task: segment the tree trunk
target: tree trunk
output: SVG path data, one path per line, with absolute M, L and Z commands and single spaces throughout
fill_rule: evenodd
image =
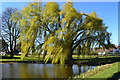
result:
M 14 53 L 12 47 L 11 41 L 10 43 L 10 55 L 12 59 L 14 55 Z
M 12 49 L 13 45 L 12 41 L 13 42 L 12 40 L 11 31 L 11 26 L 9 26 L 9 31 L 10 35 L 9 33 L 10 41 L 10 57 L 13 58 L 14 57 L 13 48 Z
M 11 59 L 12 58 L 14 57 L 14 53 L 13 50 L 11 50 L 10 55 Z
M 46 42 L 48 38 L 47 36 L 47 39 L 45 39 L 46 35 L 46 31 L 44 31 L 44 44 Z M 45 50 L 44 50 L 43 54 L 44 52 L 43 57 L 44 59 L 47 53 L 47 51 Z
M 26 55 L 24 56 L 27 57 L 28 57 L 30 47 L 29 47 Z
M 16 49 L 16 39 L 15 37 L 14 44 L 14 52 Z
M 68 55 L 67 62 L 67 64 L 72 64 L 73 62 L 72 63 L 73 59 L 72 57 L 73 51 L 72 49 Z
M 14 57 L 14 53 L 12 52 L 11 51 L 10 57 L 13 58 Z
M 47 51 L 45 49 L 43 56 L 44 59 L 47 54 Z

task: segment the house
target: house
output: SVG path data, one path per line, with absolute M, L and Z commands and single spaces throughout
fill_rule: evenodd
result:
M 98 55 L 105 55 L 106 53 L 114 55 L 115 54 L 120 54 L 120 46 L 114 45 L 110 48 L 106 49 L 102 47 L 100 48 L 94 48 L 94 51 L 98 53 Z

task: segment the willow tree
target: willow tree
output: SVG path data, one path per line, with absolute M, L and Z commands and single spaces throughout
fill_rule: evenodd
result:
M 72 55 L 74 50 L 78 47 L 80 48 L 80 52 L 83 53 L 89 53 L 91 48 L 95 46 L 95 45 L 106 46 L 108 45 L 106 44 L 110 44 L 109 37 L 110 39 L 110 33 L 107 32 L 107 27 L 103 24 L 103 20 L 97 16 L 98 15 L 94 12 L 90 13 L 91 14 L 80 13 L 73 7 L 73 3 L 71 2 L 66 3 L 60 11 L 59 6 L 57 3 L 53 2 L 49 2 L 44 5 L 46 6 L 42 6 L 41 3 L 34 3 L 30 4 L 21 11 L 23 17 L 20 21 L 21 23 L 21 36 L 20 38 L 22 42 L 21 43 L 22 47 L 23 57 L 30 51 L 28 51 L 31 47 L 31 50 L 34 46 L 34 44 L 35 40 L 39 37 L 36 35 L 40 35 L 42 37 L 43 41 L 43 48 L 45 56 L 45 61 L 47 62 L 50 58 L 52 61 L 52 63 L 56 63 L 60 62 L 60 64 L 71 63 L 72 59 Z
M 58 27 L 54 26 L 55 22 L 57 25 L 57 18 L 59 14 L 59 9 L 58 7 L 59 5 L 53 2 L 47 3 L 44 8 L 41 3 L 40 3 L 34 2 L 36 3 L 31 3 L 20 12 L 22 15 L 22 19 L 19 19 L 19 20 L 21 24 L 20 23 L 21 31 L 20 39 L 21 43 L 21 49 L 23 53 L 21 58 L 23 59 L 25 55 L 27 55 L 30 51 L 31 48 L 33 54 L 34 49 L 32 49 L 36 46 L 34 45 L 35 43 L 36 42 L 40 42 L 38 41 L 39 39 L 42 43 L 41 42 L 38 46 L 42 44 L 47 40 L 49 35 L 52 34 L 53 34 L 53 33 L 57 28 Z M 46 51 L 47 50 L 44 50 L 44 55 Z
M 58 63 L 60 60 L 60 64 L 65 64 L 66 60 L 68 62 L 66 63 L 71 63 L 72 59 L 72 55 L 74 50 L 79 46 L 80 46 L 80 49 L 81 53 L 89 53 L 91 48 L 95 46 L 95 45 L 99 45 L 104 46 L 108 44 L 106 42 L 110 43 L 109 42 L 109 33 L 105 30 L 108 28 L 104 26 L 103 21 L 101 18 L 97 17 L 97 14 L 94 12 L 93 12 L 89 14 L 82 13 L 78 13 L 76 9 L 73 7 L 73 3 L 69 2 L 64 5 L 62 10 L 59 12 L 60 16 L 59 27 L 57 30 L 58 31 L 54 31 L 54 35 L 52 34 L 50 35 L 48 40 L 46 41 L 44 45 L 44 49 L 47 50 L 47 54 L 45 58 L 46 63 L 49 59 L 50 58 L 52 59 L 52 63 Z
M 40 5 L 42 4 L 40 3 L 32 3 L 30 4 L 26 7 L 20 12 L 22 16 L 22 17 L 20 20 L 19 18 L 21 31 L 20 37 L 21 45 L 21 50 L 23 53 L 21 56 L 22 60 L 30 51 L 29 52 L 30 48 L 33 53 L 34 51 L 34 44 L 39 28 L 40 23 L 41 25 L 41 9 L 42 9 Z
M 44 43 L 48 40 L 50 35 L 54 35 L 55 33 L 54 32 L 59 29 L 59 23 L 60 19 L 59 21 L 60 17 L 59 14 L 60 8 L 59 10 L 59 5 L 54 2 L 48 2 L 50 3 L 46 3 L 43 9 L 43 24 L 41 29 L 44 31 L 44 38 L 43 36 L 44 40 Z M 44 56 L 42 57 L 45 57 L 47 53 L 47 51 L 48 50 L 44 49 Z

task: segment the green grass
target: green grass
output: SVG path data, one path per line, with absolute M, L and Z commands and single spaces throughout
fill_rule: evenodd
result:
M 14 55 L 14 58 L 12 59 L 10 59 L 10 55 L 6 55 L 8 56 L 0 56 L 1 57 L 5 57 L 5 59 L 0 59 L 0 61 L 43 61 L 43 58 L 41 56 L 40 58 L 34 57 L 26 57 L 22 60 L 21 60 L 19 55 Z
M 78 57 L 76 56 L 78 55 L 74 55 L 73 54 L 74 58 L 74 63 L 80 64 L 93 65 L 100 65 L 103 64 L 101 65 L 106 64 L 110 63 L 108 64 L 113 63 L 120 61 L 120 56 L 115 57 L 117 56 L 103 56 L 95 57 L 93 54 L 91 57 L 87 57 L 90 55 L 86 55 L 86 57 L 78 58 L 80 57 L 77 58 L 74 57 Z M 82 55 L 79 56 L 81 57 Z M 93 56 L 94 56 L 94 57 L 93 58 Z
M 87 61 L 91 63 L 104 62 L 108 61 L 108 60 L 112 60 L 112 57 L 116 57 L 114 56 L 106 56 L 108 57 L 104 56 L 100 56 L 94 55 L 88 56 L 90 55 L 83 55 L 85 56 L 81 55 L 77 56 L 79 55 L 73 55 L 73 58 L 76 62 Z M 29 57 L 31 56 L 27 57 L 25 57 L 24 60 L 21 60 L 19 55 L 14 55 L 14 58 L 12 59 L 10 59 L 10 55 L 6 55 L 8 56 L 0 56 L 2 57 L 6 57 L 4 59 L 0 59 L 0 61 L 44 61 L 44 59 L 43 59 L 41 54 L 39 58 L 36 56 L 37 57 L 33 56 Z M 96 58 L 97 57 L 99 58 Z M 109 59 L 107 59 L 107 58 L 108 58 Z
M 35 61 L 43 61 L 44 59 L 40 57 L 41 58 L 33 57 L 25 57 L 24 60 Z
M 118 63 L 114 63 L 112 67 L 106 70 L 104 70 L 104 71 L 99 73 L 95 75 L 90 77 L 91 78 L 103 78 L 108 79 L 106 78 L 111 78 L 115 73 L 120 72 L 119 68 L 118 70 L 119 65 L 117 64 L 120 64 L 120 62 L 116 62 Z
M 73 57 L 72 55 L 73 59 L 92 59 L 97 57 L 100 58 L 107 58 L 116 57 L 114 56 L 110 56 L 98 55 L 73 55 Z M 119 57 L 120 57 L 120 56 L 116 56 Z
M 119 68 L 118 70 L 119 65 L 117 64 L 120 64 L 120 62 L 115 62 L 117 63 L 102 65 L 104 66 L 99 66 L 94 69 L 90 70 L 89 70 L 86 72 L 80 75 L 78 75 L 71 79 L 74 79 L 81 78 L 85 80 L 89 79 L 93 79 L 91 78 L 98 80 L 102 80 L 100 79 L 104 80 L 108 80 L 106 79 L 110 78 L 116 73 L 120 72 Z
M 0 59 L 0 61 L 22 61 L 24 60 L 18 59 Z

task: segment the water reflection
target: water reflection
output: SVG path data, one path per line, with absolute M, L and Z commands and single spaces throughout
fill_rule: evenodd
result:
M 87 71 L 87 70 L 92 69 L 96 66 L 83 66 L 79 65 L 67 66 L 69 65 L 62 66 L 54 64 L 30 64 L 16 63 L 17 64 L 13 63 L 15 64 L 2 64 L 2 66 L 3 74 L 2 72 L 3 78 L 66 78 L 76 75 L 80 74 Z

